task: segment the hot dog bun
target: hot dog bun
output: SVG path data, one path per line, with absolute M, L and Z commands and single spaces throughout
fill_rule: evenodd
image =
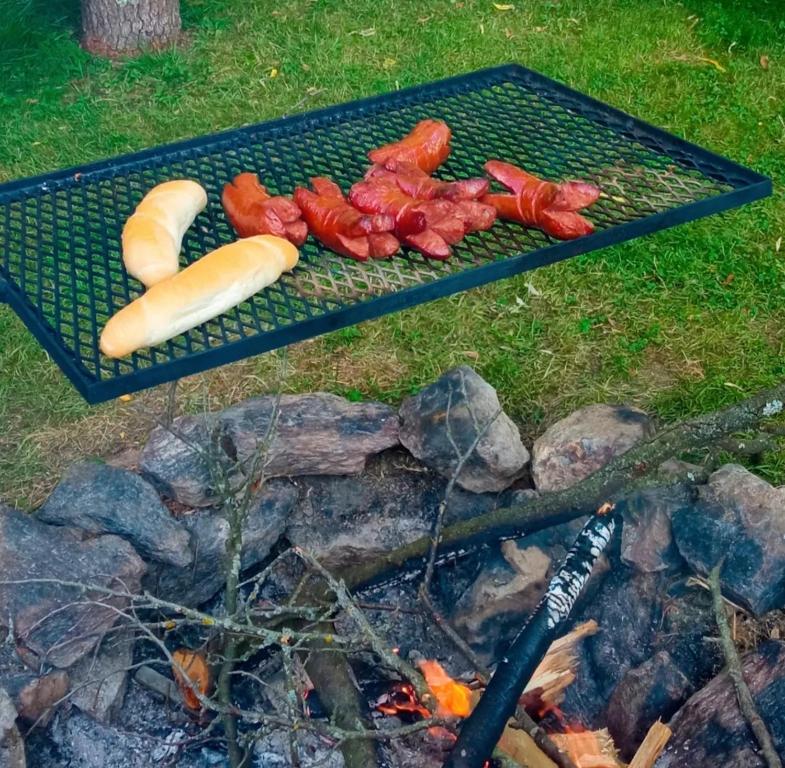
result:
M 100 351 L 110 357 L 123 357 L 141 348 L 161 343 L 215 317 L 242 302 L 263 288 L 275 282 L 284 271 L 290 270 L 297 264 L 299 255 L 295 246 L 285 239 L 269 235 L 259 235 L 234 242 L 209 253 L 182 271 L 156 284 L 144 294 L 115 314 L 106 325 L 100 339 Z
M 174 180 L 157 185 L 146 195 L 126 222 L 122 235 L 123 260 L 128 273 L 149 287 L 177 273 L 179 266 L 178 260 L 183 236 L 198 214 L 207 204 L 207 193 L 198 183 L 190 180 Z

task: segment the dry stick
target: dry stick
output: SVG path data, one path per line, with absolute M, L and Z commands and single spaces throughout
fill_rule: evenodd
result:
M 709 574 L 708 582 L 711 590 L 715 619 L 720 635 L 720 642 L 730 677 L 734 685 L 740 710 L 760 746 L 768 768 L 782 768 L 782 762 L 775 749 L 771 735 L 755 704 L 750 690 L 743 676 L 741 661 L 732 639 L 721 591 L 720 576 L 723 560 Z
M 252 461 L 238 500 L 234 495 L 224 497 L 223 506 L 229 513 L 230 533 L 227 545 L 227 572 L 224 594 L 226 613 L 233 618 L 237 618 L 239 610 L 239 589 L 244 530 L 250 508 L 258 488 L 262 487 L 264 479 L 264 467 L 271 442 L 274 438 L 278 420 L 281 392 L 279 387 L 274 402 L 269 424 L 265 434 L 253 453 Z M 218 698 L 229 709 L 231 704 L 231 678 L 238 655 L 237 638 L 229 636 L 225 638 L 223 651 L 224 659 L 221 665 L 218 678 Z M 244 768 L 250 757 L 250 749 L 244 752 L 239 741 L 235 716 L 230 711 L 222 716 L 226 733 L 231 768 Z M 216 460 L 216 471 L 223 471 L 221 461 Z M 227 487 L 231 482 L 226 478 Z
M 578 484 L 566 490 L 545 494 L 521 505 L 497 510 L 442 528 L 442 543 L 453 553 L 480 541 L 518 536 L 571 520 L 589 513 L 606 500 L 616 498 L 635 489 L 658 484 L 661 480 L 652 474 L 664 461 L 688 450 L 705 447 L 728 435 L 751 429 L 763 420 L 781 413 L 785 396 L 785 383 L 727 408 L 694 418 L 661 431 L 649 441 L 623 454 Z M 431 536 L 425 536 L 377 558 L 371 562 L 351 569 L 341 575 L 351 590 L 376 582 L 382 577 L 406 567 L 420 567 L 431 547 Z

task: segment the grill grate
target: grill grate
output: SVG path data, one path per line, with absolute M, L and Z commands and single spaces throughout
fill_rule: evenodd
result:
M 331 330 L 749 202 L 771 193 L 770 180 L 514 64 L 327 109 L 162 147 L 0 186 L 0 291 L 85 398 L 93 403 L 318 335 Z M 334 254 L 308 239 L 296 270 L 239 307 L 167 343 L 118 361 L 105 358 L 98 352 L 98 337 L 108 317 L 141 293 L 142 286 L 124 272 L 119 246 L 122 226 L 144 194 L 157 183 L 177 177 L 195 178 L 206 188 L 210 203 L 184 238 L 182 265 L 235 238 L 220 205 L 220 189 L 238 172 L 256 170 L 273 194 L 288 193 L 315 175 L 328 175 L 346 189 L 366 171 L 368 149 L 398 139 L 423 117 L 443 118 L 453 130 L 452 154 L 436 175 L 448 179 L 482 174 L 482 163 L 491 158 L 504 159 L 550 179 L 578 178 L 599 184 L 605 195 L 586 213 L 598 229 L 594 235 L 569 242 L 557 242 L 540 232 L 499 220 L 491 230 L 466 236 L 447 263 L 428 260 L 409 250 L 389 261 L 358 263 Z

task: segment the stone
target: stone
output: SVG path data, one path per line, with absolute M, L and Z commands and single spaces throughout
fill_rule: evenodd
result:
M 720 650 L 716 641 L 716 623 L 709 591 L 690 585 L 688 577 L 677 581 L 669 583 L 663 595 L 663 608 L 661 622 L 655 638 L 654 647 L 658 650 L 667 650 L 671 658 L 690 682 L 694 691 L 706 683 L 722 663 Z
M 275 433 L 265 456 L 265 473 L 266 477 L 309 475 L 347 475 L 362 472 L 368 457 L 398 445 L 398 417 L 392 409 L 380 403 L 355 403 L 328 393 L 281 396 Z M 219 414 L 204 414 L 198 417 L 186 416 L 175 419 L 172 429 L 155 428 L 140 455 L 140 469 L 162 495 L 192 507 L 212 506 L 218 501 L 207 462 L 200 451 L 212 450 L 215 461 L 219 461 L 239 485 L 242 480 L 241 468 L 249 471 L 249 463 L 266 439 L 277 398 L 266 395 L 231 407 Z
M 589 589 L 594 584 L 595 596 L 585 594 L 574 613 L 575 624 L 592 619 L 599 625 L 599 632 L 580 644 L 578 654 L 580 664 L 577 678 L 566 690 L 564 711 L 580 720 L 585 726 L 593 728 L 604 727 L 603 713 L 609 697 L 627 671 L 644 663 L 653 655 L 662 617 L 662 594 L 669 578 L 664 572 L 648 574 L 637 573 L 617 563 L 600 581 L 594 575 L 589 583 Z
M 490 658 L 494 658 L 496 654 L 495 644 L 488 641 L 492 635 L 505 635 L 502 625 L 510 623 L 519 629 L 524 617 L 533 611 L 547 587 L 552 560 L 540 547 L 521 547 L 510 539 L 502 545 L 504 560 L 500 562 L 491 562 L 484 567 L 472 585 L 456 604 L 453 619 L 454 626 L 466 640 Z M 493 632 L 487 630 L 490 621 Z
M 724 594 L 757 615 L 785 606 L 785 488 L 776 488 L 739 465 L 728 464 L 712 474 L 707 485 L 700 488 L 698 502 L 674 512 L 673 527 L 676 544 L 681 554 L 695 572 L 705 575 L 722 559 L 721 583 Z
M 75 527 L 92 534 L 116 534 L 128 540 L 144 559 L 184 567 L 190 563 L 189 535 L 185 528 L 171 516 L 151 485 L 132 472 L 95 461 L 84 461 L 71 467 L 36 515 L 39 520 L 51 524 Z
M 275 433 L 265 457 L 265 473 L 267 477 L 311 475 L 351 475 L 363 472 L 367 458 L 398 445 L 398 419 L 395 411 L 388 406 L 375 402 L 352 403 L 344 398 L 328 393 L 281 396 Z M 247 464 L 263 444 L 269 431 L 276 398 L 272 396 L 263 396 L 226 409 L 220 416 L 222 427 L 240 463 Z
M 496 390 L 468 366 L 461 366 L 447 372 L 434 383 L 403 402 L 400 410 L 401 424 L 400 438 L 403 445 L 418 459 L 447 478 L 453 475 L 461 457 L 469 450 L 477 435 L 496 414 L 500 406 Z M 457 484 L 469 491 L 477 493 L 502 491 L 520 477 L 529 459 L 529 453 L 523 444 L 517 427 L 504 412 L 500 412 L 487 429 L 456 479 Z
M 297 487 L 285 479 L 274 479 L 267 481 L 258 499 L 253 505 L 249 512 L 243 536 L 242 568 L 247 569 L 263 561 L 267 557 L 286 529 L 289 518 L 298 501 L 299 493 Z
M 133 662 L 134 638 L 129 632 L 121 632 L 105 639 L 96 653 L 91 653 L 79 661 L 70 671 L 73 692 L 70 698 L 71 703 L 100 722 L 110 722 L 115 716 L 122 705 L 127 685 L 128 674 Z
M 150 570 L 143 583 L 144 588 L 160 598 L 189 607 L 196 607 L 212 598 L 224 586 L 226 549 L 230 530 L 228 520 L 210 511 L 197 512 L 183 521 L 191 536 L 191 545 L 193 549 L 193 562 L 188 567 L 160 566 Z
M 65 581 L 137 593 L 146 567 L 130 544 L 117 536 L 100 536 L 84 541 L 65 527 L 47 525 L 20 510 L 6 509 L 0 511 L 0 573 L 7 582 L 42 579 Z M 24 584 L 0 583 L 0 627 L 12 624 L 17 644 L 25 652 L 25 663 L 31 666 L 47 663 L 63 669 L 70 666 L 93 648 L 104 633 L 114 625 L 118 617 L 116 611 L 85 600 L 91 594 L 81 595 L 73 588 L 53 583 L 32 582 Z M 109 599 L 114 607 L 123 607 L 127 601 L 121 597 Z
M 691 690 L 690 682 L 675 663 L 667 651 L 660 651 L 641 665 L 626 672 L 612 693 L 606 712 L 607 726 L 621 755 L 627 760 L 631 760 L 651 725 L 658 719 L 668 720 L 687 698 Z
M 211 599 L 224 585 L 226 570 L 226 550 L 230 529 L 229 521 L 217 510 L 202 510 L 183 519 L 190 536 L 190 556 L 193 562 L 185 568 L 163 566 L 151 570 L 144 582 L 144 587 L 161 598 L 193 608 Z M 261 492 L 250 508 L 243 536 L 243 547 L 241 565 L 243 569 L 251 568 L 264 560 L 285 531 L 290 517 L 297 503 L 299 491 L 290 481 L 283 479 L 267 480 Z
M 209 467 L 199 450 L 211 446 L 211 438 L 217 426 L 217 418 L 212 414 L 202 414 L 197 416 L 182 416 L 175 419 L 170 430 L 160 425 L 152 431 L 139 457 L 139 471 L 157 490 L 160 494 L 190 507 L 209 506 L 217 502 L 215 490 L 212 486 Z
M 655 768 L 682 768 L 686 766 L 721 766 L 725 768 L 765 768 L 766 764 L 748 726 L 739 709 L 734 688 L 727 671 L 723 671 L 689 699 L 668 723 L 673 735 L 655 764 Z M 742 672 L 760 714 L 770 731 L 776 752 L 785 755 L 785 643 L 769 641 L 742 657 Z
M 303 488 L 298 505 L 291 515 L 287 527 L 286 536 L 290 543 L 312 552 L 325 566 L 337 569 L 367 562 L 427 534 L 431 529 L 447 483 L 434 473 L 397 468 L 398 457 L 381 456 L 372 462 L 365 473 L 356 477 L 307 477 L 299 481 Z M 449 523 L 488 512 L 501 504 L 501 498 L 493 494 L 473 494 L 455 488 L 445 519 Z
M 0 767 L 5 768 L 26 768 L 25 746 L 21 735 L 16 725 L 17 712 L 10 696 L 4 689 L 0 688 Z
M 552 425 L 546 432 L 535 441 L 532 451 L 532 475 L 535 487 L 541 492 L 559 491 L 573 486 L 653 434 L 655 429 L 646 413 L 632 406 L 614 406 L 603 404 L 585 406 Z
M 675 485 L 665 487 L 646 489 L 627 497 L 622 533 L 621 550 L 621 559 L 627 564 L 641 572 L 673 571 L 682 567 L 683 561 L 674 543 L 671 527 L 671 514 L 691 502 L 691 496 L 686 486 Z
M 64 700 L 69 690 L 70 678 L 69 673 L 64 670 L 56 670 L 40 676 L 29 672 L 13 674 L 0 678 L 0 683 L 7 693 L 12 697 L 20 721 L 28 726 L 45 727 L 54 713 L 55 708 Z

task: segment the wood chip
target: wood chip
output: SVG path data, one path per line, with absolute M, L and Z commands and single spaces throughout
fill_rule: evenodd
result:
M 628 768 L 652 768 L 654 764 L 669 740 L 672 734 L 671 729 L 658 720 L 651 727 L 636 753 Z

